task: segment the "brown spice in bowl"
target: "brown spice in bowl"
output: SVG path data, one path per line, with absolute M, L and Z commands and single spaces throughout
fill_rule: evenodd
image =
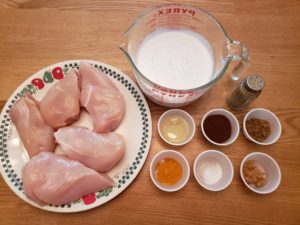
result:
M 269 122 L 265 120 L 253 118 L 246 121 L 246 127 L 247 131 L 251 137 L 257 141 L 261 142 L 267 139 L 271 134 L 271 127 Z
M 230 121 L 226 116 L 216 114 L 218 115 L 209 115 L 204 121 L 203 126 L 205 134 L 209 137 L 208 138 L 215 142 L 219 143 L 223 143 L 225 142 L 231 137 L 232 129 Z
M 252 184 L 256 187 L 258 188 L 264 186 L 266 183 L 266 173 L 264 167 L 259 163 L 254 160 L 248 160 L 244 163 L 243 170 L 242 169 L 244 178 L 248 184 Z

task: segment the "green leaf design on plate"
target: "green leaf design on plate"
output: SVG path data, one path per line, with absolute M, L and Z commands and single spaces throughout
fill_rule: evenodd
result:
M 64 67 L 63 72 L 65 76 L 68 72 L 69 68 L 70 67 Z
M 96 196 L 97 200 L 98 199 L 102 197 L 107 196 L 111 193 L 113 188 L 111 187 L 109 188 L 97 193 Z
M 78 204 L 83 202 L 79 199 L 79 200 L 74 201 L 73 204 Z
M 35 85 L 29 84 L 25 86 L 17 95 L 18 97 L 22 97 L 23 96 L 27 93 L 33 94 L 37 92 L 37 87 L 33 86 Z
M 27 87 L 31 94 L 33 94 L 37 92 L 38 88 L 35 86 L 31 84 L 28 84 Z
M 99 193 L 97 193 L 96 197 L 97 199 L 101 197 L 101 194 Z
M 43 78 L 43 81 L 46 83 L 52 83 L 54 80 L 53 75 L 52 77 L 51 71 L 45 71 Z

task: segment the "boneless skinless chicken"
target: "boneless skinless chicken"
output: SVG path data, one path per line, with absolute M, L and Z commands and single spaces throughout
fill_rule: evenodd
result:
M 78 82 L 79 76 L 75 70 L 71 70 L 62 80 L 58 81 L 55 85 L 50 88 L 44 97 L 39 104 L 39 108 L 43 117 L 50 126 L 55 129 L 65 126 L 78 119 L 80 112 L 80 106 L 79 101 L 80 93 L 79 86 Z
M 69 159 L 65 156 L 47 152 L 42 152 L 30 160 L 24 167 L 22 173 L 24 191 L 27 197 L 42 205 L 47 204 L 58 205 L 70 203 L 81 198 L 82 196 L 102 190 L 107 188 L 113 186 L 113 181 L 105 174 L 101 174 L 85 166 L 79 162 Z
M 125 111 L 125 104 L 124 99 L 122 95 L 118 89 L 109 78 L 103 73 L 99 70 L 83 62 L 79 66 L 79 70 L 81 78 L 81 87 L 80 102 L 81 106 L 85 108 L 91 116 L 94 125 L 94 129 L 97 133 L 101 133 L 110 132 L 116 129 L 121 121 L 124 115 Z
M 56 141 L 62 148 L 65 154 L 70 158 L 78 161 L 82 163 L 88 167 L 93 169 L 99 172 L 107 172 L 117 164 L 122 157 L 124 153 L 125 149 L 125 142 L 124 138 L 120 135 L 114 132 L 102 134 L 95 133 L 87 128 L 83 127 L 73 126 L 68 126 L 70 127 L 61 128 L 54 134 Z
M 108 77 L 100 71 L 85 63 L 81 63 L 79 71 L 71 70 L 67 76 L 58 82 L 50 89 L 40 103 L 37 103 L 31 95 L 27 94 L 18 101 L 11 109 L 10 116 L 31 159 L 24 167 L 22 175 L 25 193 L 27 197 L 40 204 L 50 204 L 57 205 L 69 203 L 78 199 L 85 195 L 113 186 L 113 181 L 104 173 L 112 169 L 123 157 L 125 149 L 125 140 L 121 135 L 111 132 L 117 128 L 125 114 L 125 104 L 123 96 L 118 89 Z M 64 127 L 79 118 L 80 106 L 84 107 L 91 116 L 94 126 L 94 131 L 87 128 L 74 126 Z M 54 135 L 57 143 L 60 145 L 66 156 L 51 153 L 55 147 Z M 59 129 L 54 134 L 54 129 Z
M 41 114 L 39 110 L 36 102 L 30 94 L 26 94 L 26 95 L 18 100 L 12 107 L 10 113 L 10 117 L 12 121 L 15 125 L 19 135 L 25 147 L 30 158 L 37 154 L 41 152 L 48 151 L 53 151 L 55 147 L 55 143 L 53 134 L 54 132 L 52 128 L 46 123 Z

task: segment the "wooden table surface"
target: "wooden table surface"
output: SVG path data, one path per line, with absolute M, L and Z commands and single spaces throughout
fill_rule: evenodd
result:
M 152 184 L 149 174 L 149 164 L 154 154 L 162 150 L 171 148 L 159 138 L 156 124 L 159 117 L 166 109 L 148 101 L 153 121 L 153 135 L 151 148 L 145 164 L 134 182 L 121 194 L 111 201 L 95 209 L 75 214 L 60 214 L 43 211 L 28 204 L 15 195 L 1 178 L 0 181 L 0 224 L 117 224 L 251 224 L 300 224 L 300 90 L 300 4 L 298 0 L 284 1 L 237 1 L 217 1 L 201 0 L 199 1 L 182 1 L 209 11 L 219 19 L 232 39 L 247 43 L 251 52 L 251 64 L 248 73 L 261 73 L 266 81 L 266 86 L 262 94 L 250 108 L 263 107 L 271 110 L 278 115 L 282 124 L 282 135 L 278 142 L 270 146 L 263 147 L 250 143 L 241 132 L 236 142 L 228 147 L 218 147 L 208 143 L 201 134 L 199 124 L 204 113 L 213 108 L 220 107 L 227 108 L 225 98 L 228 91 L 228 74 L 201 99 L 184 109 L 191 113 L 197 124 L 197 132 L 191 143 L 177 149 L 186 156 L 191 166 L 199 153 L 207 149 L 215 149 L 223 151 L 232 160 L 235 172 L 233 181 L 227 189 L 217 193 L 209 192 L 200 187 L 192 174 L 186 187 L 177 193 L 166 193 L 159 190 Z M 70 59 L 91 59 L 101 61 L 114 66 L 134 78 L 129 63 L 117 46 L 122 34 L 134 19 L 138 15 L 147 7 L 171 1 L 107 1 L 79 0 L 75 1 L 43 0 L 38 1 L 22 0 L 0 0 L 0 108 L 2 108 L 11 93 L 29 76 L 47 65 Z M 253 193 L 246 188 L 239 177 L 239 166 L 243 156 L 255 151 L 264 152 L 272 156 L 280 165 L 282 176 L 280 187 L 272 194 L 263 196 Z M 245 113 L 235 113 L 241 122 Z

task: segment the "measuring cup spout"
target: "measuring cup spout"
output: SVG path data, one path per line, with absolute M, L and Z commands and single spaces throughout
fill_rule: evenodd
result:
M 130 47 L 129 42 L 130 41 L 129 37 L 128 32 L 124 34 L 118 46 L 120 50 L 124 53 L 127 58 L 132 66 L 134 66 L 134 64 L 132 56 L 130 53 L 132 50 L 129 49 L 133 47 Z
M 129 42 L 129 38 L 127 33 L 125 33 L 122 37 L 118 45 L 118 46 L 125 54 L 129 56 L 128 53 L 129 55 L 128 50 Z

